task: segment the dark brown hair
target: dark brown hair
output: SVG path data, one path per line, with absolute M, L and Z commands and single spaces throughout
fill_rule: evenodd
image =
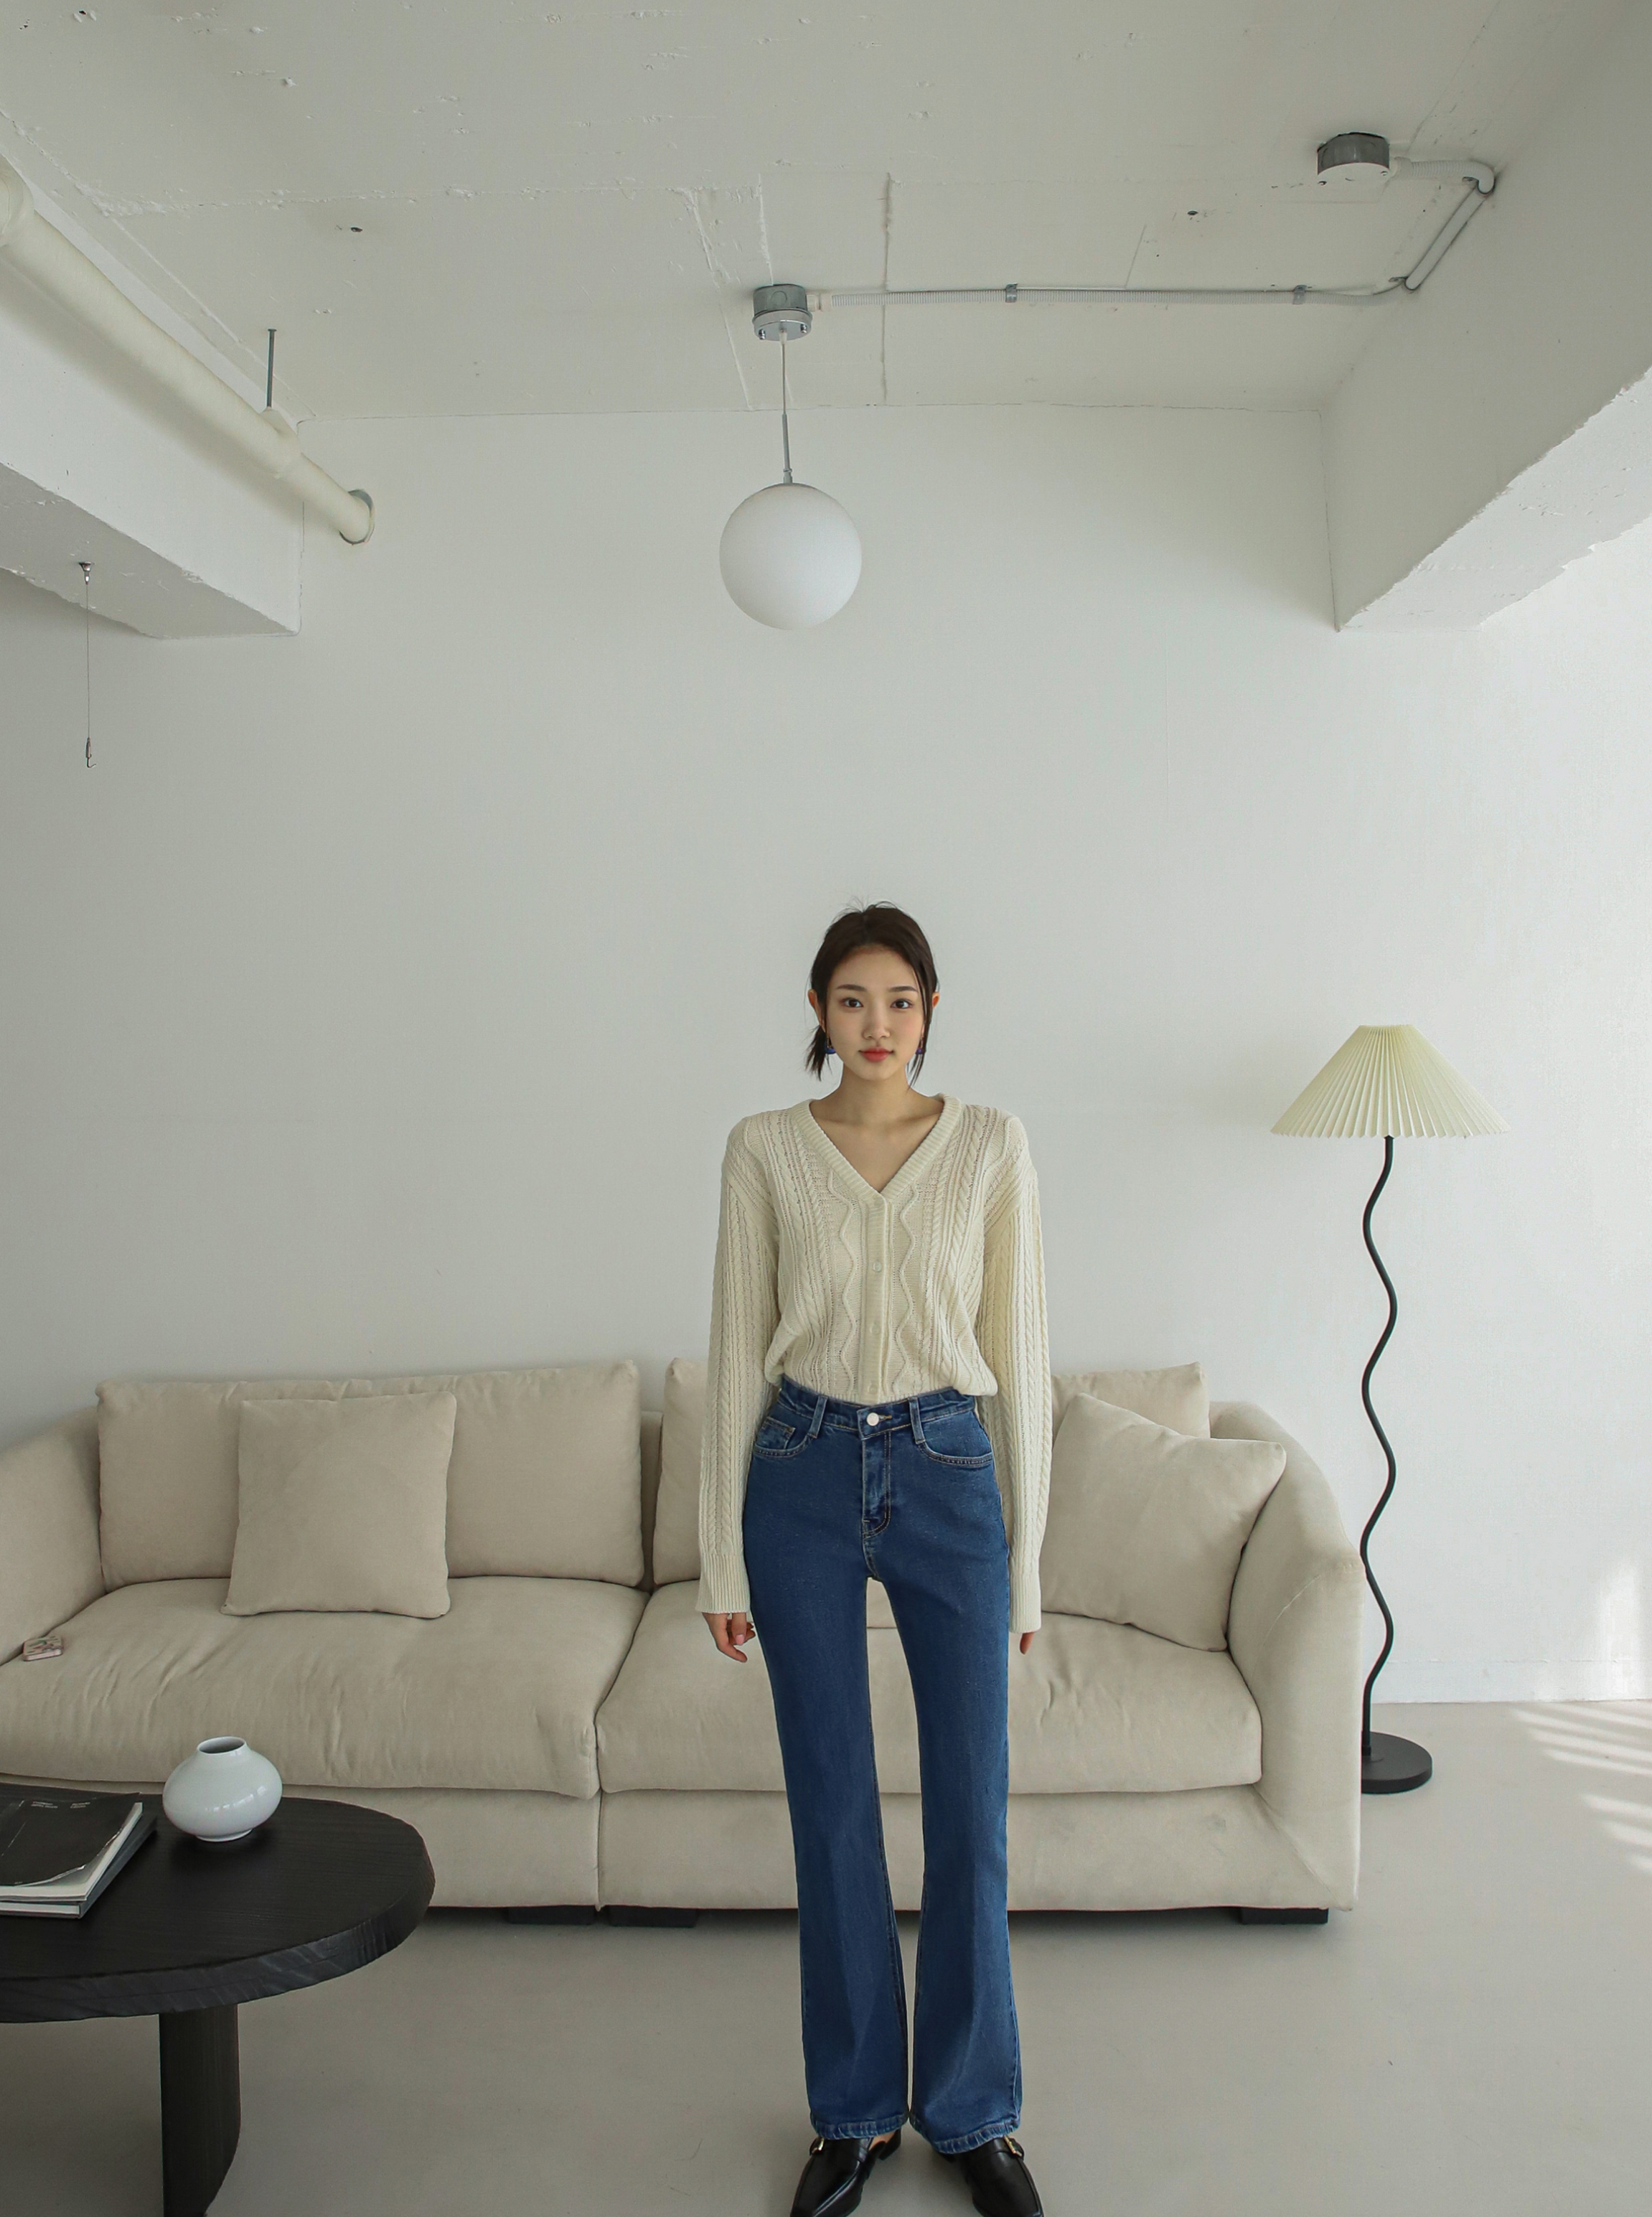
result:
M 811 966 L 810 983 L 821 1009 L 825 1010 L 832 977 L 848 957 L 866 948 L 880 948 L 904 960 L 912 969 L 922 993 L 924 1024 L 922 1037 L 912 1060 L 909 1077 L 918 1075 L 926 1053 L 937 980 L 934 957 L 925 933 L 911 917 L 889 903 L 875 903 L 871 905 L 843 911 L 829 927 Z M 818 1078 L 831 1049 L 824 1027 L 817 1023 L 805 1057 L 805 1066 Z

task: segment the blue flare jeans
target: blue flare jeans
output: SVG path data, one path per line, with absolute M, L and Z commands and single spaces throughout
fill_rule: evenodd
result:
M 755 1437 L 743 1510 L 743 1546 L 755 1636 L 767 1669 L 782 1753 L 796 1860 L 805 2078 L 813 2130 L 825 2138 L 877 2137 L 910 2120 L 938 2151 L 958 2154 L 1016 2127 L 1022 2084 L 1007 1917 L 1008 1550 L 990 1442 L 971 1396 L 950 1388 L 869 1406 L 814 1393 L 786 1376 Z M 920 1751 L 924 1871 L 912 2029 L 910 2109 L 903 1969 L 885 1856 L 869 1694 L 866 1620 L 867 1577 L 883 1581 L 903 1646 L 915 1697 Z

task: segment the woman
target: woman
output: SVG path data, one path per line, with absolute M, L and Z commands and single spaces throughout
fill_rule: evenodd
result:
M 1047 1498 L 1051 1406 L 1038 1191 L 1022 1124 L 1002 1111 L 914 1091 L 939 994 L 929 943 L 909 915 L 882 904 L 838 917 L 811 967 L 810 1071 L 838 1056 L 842 1078 L 827 1099 L 745 1117 L 731 1132 L 724 1160 L 700 1491 L 701 1606 L 719 1652 L 737 1663 L 759 1627 L 780 1740 L 797 1866 L 804 2066 L 814 2138 L 792 2206 L 792 2217 L 840 2217 L 856 2207 L 872 2164 L 896 2152 L 906 2116 L 940 2152 L 959 2164 L 983 2217 L 1039 2217 L 1040 2202 L 1015 2140 L 1022 2087 L 1007 1921 L 1008 1665 L 1012 1633 L 1025 1653 L 1039 1623 L 1039 1553 Z M 866 1629 L 867 1576 L 885 1584 L 906 1654 L 918 1718 L 925 1862 L 909 2101 L 904 1977 L 885 1859 L 871 1724 Z

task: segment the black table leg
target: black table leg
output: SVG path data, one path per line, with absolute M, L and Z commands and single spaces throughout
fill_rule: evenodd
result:
M 202 2217 L 216 2195 L 236 2152 L 240 2127 L 237 2012 L 234 2004 L 163 2014 L 159 2016 L 159 2037 L 164 2217 Z

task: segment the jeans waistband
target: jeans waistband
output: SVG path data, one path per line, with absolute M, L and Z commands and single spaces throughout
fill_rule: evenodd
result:
M 783 1373 L 776 1399 L 786 1400 L 808 1420 L 811 1432 L 824 1429 L 859 1430 L 861 1418 L 872 1411 L 878 1417 L 880 1430 L 895 1430 L 911 1423 L 915 1410 L 921 1425 L 923 1417 L 956 1407 L 975 1407 L 975 1396 L 949 1386 L 881 1403 L 862 1404 L 817 1393 Z

